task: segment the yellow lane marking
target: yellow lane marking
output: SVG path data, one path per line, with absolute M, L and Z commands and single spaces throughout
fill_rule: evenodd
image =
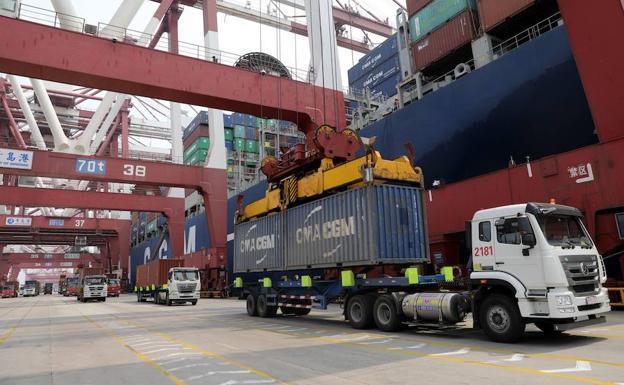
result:
M 10 339 L 22 322 L 26 317 L 31 312 L 34 307 L 39 301 L 38 299 L 28 310 L 18 321 L 18 322 L 6 331 L 0 338 L 0 347 L 3 345 Z M 8 314 L 8 312 L 4 314 Z
M 276 334 L 283 334 L 301 338 L 316 339 L 322 341 L 379 351 L 405 355 L 417 357 L 449 361 L 459 363 L 471 364 L 480 366 L 497 368 L 510 371 L 528 373 L 543 376 L 552 377 L 586 383 L 601 385 L 618 385 L 614 382 L 604 381 L 596 379 L 592 379 L 568 374 L 543 372 L 536 369 L 517 367 L 495 363 L 485 362 L 467 359 L 463 359 L 451 356 L 444 356 L 414 352 L 405 350 L 390 350 L 393 348 L 388 348 L 377 345 L 366 345 L 357 343 L 328 337 L 318 336 L 313 336 L 297 333 L 293 333 L 274 331 L 262 329 L 255 329 Z
M 146 331 L 151 334 L 193 350 L 207 357 L 219 360 L 225 363 L 251 372 L 261 377 L 272 380 L 280 384 L 287 385 L 289 384 L 263 371 L 256 369 L 245 364 L 222 355 L 191 344 L 185 341 L 176 338 L 170 335 L 157 331 L 151 329 L 142 325 L 138 325 L 125 319 L 123 322 Z
M 125 342 L 124 340 L 109 329 L 101 325 L 97 322 L 93 320 L 89 317 L 83 314 L 83 317 L 86 319 L 105 334 L 110 337 L 115 341 L 122 346 L 126 348 L 136 355 L 140 360 L 146 363 L 154 368 L 171 380 L 174 384 L 179 385 L 185 385 L 185 382 L 168 371 L 163 367 L 146 355 L 134 349 Z

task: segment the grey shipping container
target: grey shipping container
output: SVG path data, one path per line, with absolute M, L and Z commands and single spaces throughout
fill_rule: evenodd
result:
M 245 272 L 278 270 L 282 270 L 284 265 L 283 252 L 284 252 L 282 232 L 282 215 L 279 213 L 260 218 L 256 220 L 239 224 L 235 227 L 234 248 L 234 272 Z
M 383 264 L 408 264 L 428 261 L 427 244 L 423 203 L 421 190 L 413 187 L 389 185 L 372 185 L 336 194 L 257 220 L 237 225 L 235 233 L 234 271 L 239 272 L 269 270 L 291 270 L 343 266 L 361 266 Z M 249 248 L 255 248 L 252 253 Z

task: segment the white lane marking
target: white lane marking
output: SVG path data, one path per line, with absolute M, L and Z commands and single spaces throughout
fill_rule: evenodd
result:
M 610 329 L 608 328 L 591 328 L 587 329 L 581 330 L 578 332 L 585 333 L 602 332 L 610 331 Z
M 220 385 L 227 385 L 248 384 L 264 384 L 273 383 L 276 381 L 274 380 L 246 380 L 242 381 L 230 380 L 229 381 L 219 384 Z
M 430 354 L 430 356 L 446 356 L 461 355 L 469 353 L 471 349 L 469 348 L 462 348 L 456 351 L 446 352 L 442 353 Z
M 239 351 L 240 350 L 239 348 L 228 344 L 217 342 L 215 343 L 221 346 L 225 347 L 231 350 Z
M 215 371 L 207 372 L 203 374 L 190 377 L 185 380 L 186 381 L 192 381 L 200 379 L 205 377 L 210 376 L 221 374 L 248 374 L 251 372 L 247 370 L 232 370 L 230 371 Z
M 553 370 L 541 370 L 541 372 L 548 373 L 560 373 L 575 372 L 590 371 L 592 370 L 591 365 L 589 362 L 585 361 L 576 361 L 576 364 L 574 368 L 555 369 Z
M 341 340 L 347 342 L 359 341 L 364 340 L 371 338 L 371 336 L 366 334 L 366 335 L 359 336 L 350 338 L 338 338 Z M 334 336 L 329 336 L 329 338 L 334 338 Z
M 383 339 L 385 340 L 371 341 L 363 342 L 359 342 L 360 345 L 367 345 L 380 344 L 384 344 L 393 341 L 392 339 Z
M 189 353 L 184 352 L 180 353 L 172 353 L 162 358 L 176 357 L 178 356 L 189 355 L 202 355 L 202 353 Z
M 282 329 L 279 331 L 290 332 L 294 332 L 298 331 L 307 330 L 307 328 L 294 328 L 290 329 L 291 328 L 287 329 Z
M 171 351 L 188 350 L 192 350 L 189 348 L 176 347 L 173 347 L 169 348 L 162 348 L 151 351 L 146 352 L 143 354 L 152 354 L 165 351 Z
M 134 346 L 141 346 L 153 344 L 161 344 L 162 342 L 163 341 L 155 340 L 151 340 L 149 341 L 142 342 L 136 343 L 130 343 Z
M 326 332 L 326 330 L 317 330 L 312 333 L 316 334 L 321 334 Z
M 427 345 L 424 343 L 418 343 L 418 344 L 407 347 L 407 349 L 418 349 L 422 348 Z
M 202 357 L 182 357 L 184 358 L 179 358 L 166 361 L 159 362 L 159 364 L 163 365 L 167 365 L 180 362 L 195 360 L 200 360 L 204 358 Z
M 163 348 L 178 347 L 181 345 L 173 344 L 163 344 L 151 345 L 151 344 L 146 346 L 138 347 L 137 346 L 133 344 L 129 344 L 131 347 L 139 349 L 142 348 L 148 349 Z
M 196 364 L 190 364 L 172 368 L 170 369 L 166 369 L 170 372 L 172 372 L 184 369 L 196 367 L 205 366 L 211 366 L 215 364 L 211 363 L 198 363 Z
M 513 354 L 512 357 L 505 359 L 502 361 L 513 362 L 518 362 L 528 357 L 524 354 Z

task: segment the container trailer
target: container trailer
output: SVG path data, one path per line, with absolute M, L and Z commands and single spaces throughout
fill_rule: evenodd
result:
M 106 301 L 107 291 L 107 277 L 106 279 L 104 268 L 96 267 L 83 267 L 77 269 L 77 277 L 78 277 L 76 290 L 77 296 L 77 301 L 86 302 L 90 300 L 102 301 L 102 302 Z
M 200 282 L 199 269 L 192 267 L 184 267 L 184 260 L 180 259 L 157 259 L 137 267 L 136 284 L 135 290 L 137 295 L 137 302 L 145 302 L 149 299 L 153 300 L 155 304 L 165 304 L 169 306 L 175 303 L 184 303 L 189 302 L 195 306 L 200 297 L 200 293 L 201 287 Z
M 23 292 L 23 296 L 25 297 L 32 296 L 38 296 L 40 293 L 40 282 L 35 280 L 27 280 L 29 281 L 25 281 Z
M 273 317 L 279 308 L 283 314 L 306 315 L 312 308 L 325 309 L 332 303 L 344 303 L 344 317 L 354 328 L 363 329 L 375 326 L 384 331 L 397 331 L 404 325 L 428 325 L 445 326 L 461 324 L 472 313 L 473 328 L 482 329 L 489 338 L 498 342 L 515 342 L 521 338 L 527 324 L 533 323 L 545 333 L 555 333 L 574 328 L 606 322 L 605 314 L 610 310 L 607 290 L 601 285 L 607 280 L 603 261 L 582 222 L 582 213 L 577 209 L 557 204 L 527 203 L 479 210 L 466 225 L 466 241 L 471 254 L 469 279 L 457 278 L 457 267 L 446 266 L 434 272 L 428 254 L 422 189 L 402 185 L 372 184 L 328 196 L 266 216 L 240 223 L 235 226 L 234 249 L 235 286 L 241 298 L 247 300 L 247 312 L 250 316 Z

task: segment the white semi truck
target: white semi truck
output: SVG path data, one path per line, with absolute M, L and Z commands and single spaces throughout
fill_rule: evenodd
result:
M 267 271 L 264 278 L 258 281 L 258 271 L 250 275 L 239 270 L 234 285 L 247 301 L 247 313 L 252 316 L 274 316 L 279 308 L 284 314 L 305 315 L 313 308 L 326 309 L 331 302 L 344 302 L 344 316 L 355 329 L 376 326 L 383 331 L 396 331 L 404 324 L 451 325 L 462 323 L 471 312 L 474 328 L 483 329 L 490 339 L 499 342 L 514 342 L 521 338 L 527 324 L 534 324 L 545 333 L 556 333 L 570 329 L 605 322 L 605 314 L 611 310 L 607 291 L 602 285 L 606 279 L 603 261 L 582 222 L 582 213 L 574 207 L 542 203 L 527 203 L 487 209 L 476 212 L 466 227 L 466 238 L 470 249 L 469 280 L 454 278 L 453 267 L 443 267 L 438 275 L 420 275 L 427 268 L 426 263 L 406 266 L 403 276 L 382 276 L 374 278 L 358 275 L 345 265 L 336 265 L 340 279 L 329 280 L 301 271 Z M 236 226 L 235 235 L 235 258 L 246 258 L 240 245 L 253 220 Z M 279 234 L 282 239 L 293 239 L 294 235 L 287 233 L 298 225 L 286 222 L 291 218 L 285 210 L 281 230 L 287 234 Z M 400 234 L 401 221 L 385 221 L 384 234 Z M 401 205 L 392 203 L 384 210 L 392 210 L 411 221 Z M 280 257 L 287 262 L 296 256 L 290 256 L 287 241 Z M 420 200 L 420 189 L 415 189 L 406 202 Z M 357 236 L 357 224 L 347 236 Z M 306 216 L 306 222 L 313 222 L 313 216 Z M 348 246 L 346 239 L 336 241 Z M 397 254 L 392 256 L 396 260 L 402 256 Z M 395 214 L 385 212 L 389 218 Z

